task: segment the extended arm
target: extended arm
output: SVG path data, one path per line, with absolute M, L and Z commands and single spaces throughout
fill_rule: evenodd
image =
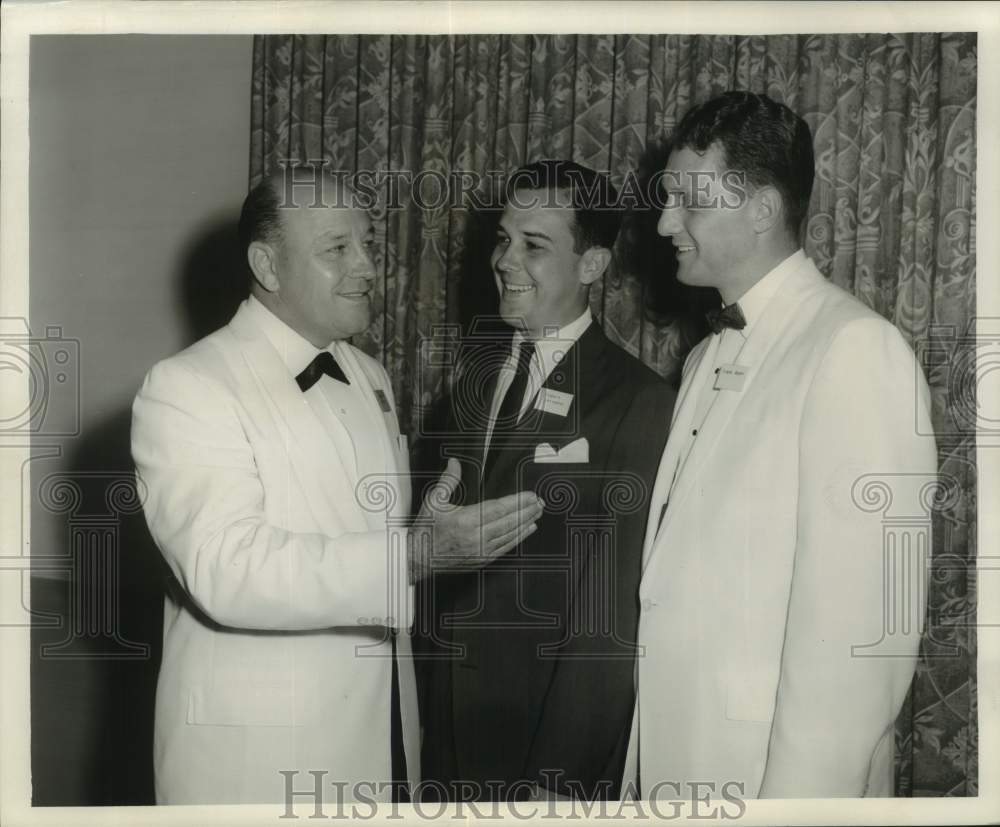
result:
M 406 560 L 389 556 L 385 531 L 345 531 L 336 537 L 289 531 L 267 520 L 264 490 L 253 450 L 231 393 L 176 362 L 164 362 L 153 369 L 133 405 L 132 448 L 138 474 L 146 490 L 145 511 L 152 535 L 182 587 L 204 613 L 222 625 L 263 630 L 297 630 L 357 625 L 392 616 L 389 604 L 390 582 L 407 582 Z
M 342 626 L 375 625 L 403 626 L 410 624 L 411 601 L 397 602 L 411 581 L 423 576 L 430 567 L 444 563 L 482 565 L 511 548 L 523 532 L 530 530 L 541 509 L 533 495 L 512 496 L 471 509 L 457 509 L 426 502 L 419 528 L 391 539 L 386 531 L 347 531 L 331 536 L 316 532 L 292 532 L 268 520 L 258 462 L 230 392 L 179 363 L 165 361 L 152 370 L 133 406 L 132 451 L 146 494 L 144 507 L 152 535 L 182 587 L 203 612 L 221 625 L 259 630 L 300 630 Z

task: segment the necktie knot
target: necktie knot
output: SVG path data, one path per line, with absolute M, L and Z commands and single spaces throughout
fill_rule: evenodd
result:
M 350 382 L 332 354 L 324 350 L 319 353 L 301 373 L 296 376 L 296 381 L 300 388 L 304 392 L 310 389 L 324 374 L 345 384 L 350 384 Z
M 535 345 L 534 341 L 525 339 L 521 341 L 518 347 L 518 352 L 516 372 L 518 373 L 527 372 L 529 366 L 532 358 L 535 352 Z
M 737 302 L 734 302 L 722 308 L 717 308 L 710 310 L 706 313 L 706 318 L 711 329 L 714 334 L 719 334 L 727 327 L 736 330 L 742 330 L 746 325 L 746 320 Z

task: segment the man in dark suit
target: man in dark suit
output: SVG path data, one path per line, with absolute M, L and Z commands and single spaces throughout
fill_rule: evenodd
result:
M 463 505 L 533 488 L 547 505 L 535 532 L 507 555 L 478 572 L 454 572 L 436 576 L 426 596 L 430 619 L 422 693 L 424 790 L 461 800 L 520 800 L 538 797 L 614 798 L 618 794 L 635 694 L 633 681 L 640 556 L 650 493 L 676 394 L 656 373 L 609 341 L 589 309 L 589 287 L 606 272 L 621 222 L 616 193 L 606 176 L 572 162 L 546 160 L 521 169 L 512 175 L 491 261 L 507 335 L 467 344 L 453 391 L 451 426 L 444 453 L 461 460 Z

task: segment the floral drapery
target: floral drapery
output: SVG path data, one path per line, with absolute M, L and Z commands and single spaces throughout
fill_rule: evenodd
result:
M 977 41 L 975 34 L 887 34 L 744 36 L 651 35 L 269 36 L 254 39 L 251 184 L 284 159 L 326 159 L 334 170 L 366 172 L 377 181 L 429 171 L 425 185 L 445 180 L 486 198 L 488 172 L 503 174 L 540 157 L 568 158 L 608 172 L 619 185 L 630 172 L 657 164 L 660 144 L 689 107 L 727 89 L 747 89 L 781 99 L 808 122 L 813 132 L 817 174 L 804 241 L 806 251 L 826 275 L 897 325 L 919 354 L 932 389 L 944 492 L 934 512 L 934 564 L 927 633 L 911 697 L 897 723 L 897 792 L 905 796 L 977 794 L 977 731 L 974 614 L 975 505 L 974 373 L 956 368 L 974 352 Z M 393 209 L 386 184 L 372 213 L 380 240 L 380 309 L 374 326 L 355 343 L 383 360 L 395 384 L 403 428 L 417 435 L 423 413 L 441 398 L 449 379 L 446 362 L 426 360 L 422 348 L 437 325 L 467 321 L 471 311 L 491 309 L 492 283 L 482 261 L 487 245 L 476 210 L 431 190 L 420 209 L 407 199 Z M 670 271 L 669 256 L 635 234 L 649 231 L 649 221 L 635 215 L 619 244 L 618 266 L 592 294 L 593 307 L 609 335 L 665 375 L 675 377 L 692 340 L 684 319 L 645 312 L 656 270 Z

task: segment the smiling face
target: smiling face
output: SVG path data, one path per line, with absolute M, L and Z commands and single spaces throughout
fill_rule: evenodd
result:
M 667 201 L 657 226 L 659 235 L 672 237 L 678 260 L 677 278 L 684 284 L 717 288 L 726 302 L 735 300 L 741 292 L 745 269 L 752 258 L 757 240 L 753 219 L 753 201 L 726 168 L 724 154 L 719 145 L 712 145 L 703 154 L 686 147 L 670 153 L 663 180 Z M 735 288 L 737 296 L 729 298 Z
M 374 235 L 371 222 L 365 210 L 348 206 L 318 207 L 301 206 L 281 210 L 283 237 L 278 244 L 253 243 L 267 250 L 264 278 L 258 271 L 261 258 L 255 266 L 253 245 L 251 245 L 251 262 L 258 280 L 266 292 L 258 296 L 277 316 L 316 347 L 323 348 L 335 340 L 345 339 L 367 329 L 371 320 L 371 294 L 374 286 L 375 270 L 373 259 Z
M 554 205 L 555 198 L 545 190 L 520 190 L 505 209 L 499 225 L 491 263 L 500 299 L 500 314 L 508 324 L 522 330 L 532 338 L 541 338 L 546 328 L 561 328 L 578 318 L 586 309 L 589 284 L 602 273 L 592 276 L 588 263 L 599 247 L 582 254 L 575 252 L 572 225 L 574 214 L 572 207 Z

